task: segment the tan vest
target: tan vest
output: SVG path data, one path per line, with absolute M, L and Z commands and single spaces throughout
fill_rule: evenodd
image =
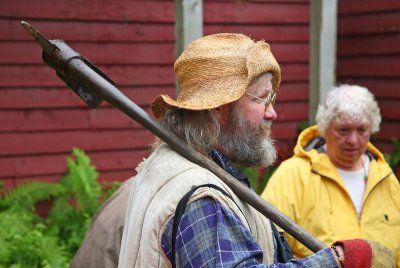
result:
M 93 218 L 91 223 L 85 235 L 84 239 L 70 264 L 70 268 L 116 268 L 118 264 L 119 252 L 124 226 L 126 210 L 131 186 L 134 179 L 133 177 L 126 181 L 121 186 L 98 210 Z
M 119 259 L 119 268 L 136 267 L 172 267 L 161 247 L 161 238 L 167 222 L 173 217 L 179 200 L 194 186 L 209 183 L 217 185 L 232 196 L 236 204 L 228 197 L 218 191 L 208 187 L 201 188 L 194 193 L 188 203 L 205 196 L 210 196 L 231 209 L 251 232 L 259 244 L 264 254 L 263 263 L 272 265 L 274 251 L 272 233 L 269 220 L 253 208 L 243 202 L 231 191 L 229 187 L 209 171 L 185 159 L 166 145 L 162 144 L 154 151 L 150 157 L 138 166 L 138 173 L 133 183 L 129 199 Z

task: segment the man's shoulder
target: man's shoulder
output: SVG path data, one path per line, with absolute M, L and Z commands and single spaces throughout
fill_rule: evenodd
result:
M 151 169 L 157 170 L 161 170 L 168 173 L 173 172 L 181 174 L 188 172 L 190 173 L 194 172 L 198 172 L 205 173 L 209 175 L 213 173 L 207 169 L 202 167 L 186 158 L 175 151 L 167 144 L 162 144 L 156 148 L 156 150 L 152 153 L 148 159 L 144 160 L 142 166 L 146 168 L 147 170 Z

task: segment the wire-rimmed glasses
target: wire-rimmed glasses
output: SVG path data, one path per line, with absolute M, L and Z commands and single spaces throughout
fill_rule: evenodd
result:
M 275 104 L 276 98 L 276 93 L 273 91 L 265 98 L 264 99 L 256 96 L 247 92 L 246 91 L 246 95 L 248 95 L 254 98 L 259 102 L 257 103 L 263 103 L 265 105 L 266 109 L 271 105 L 273 106 Z

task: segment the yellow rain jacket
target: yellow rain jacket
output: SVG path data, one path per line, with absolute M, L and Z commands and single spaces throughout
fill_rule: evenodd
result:
M 355 208 L 346 188 L 338 172 L 329 159 L 326 153 L 312 149 L 304 150 L 306 146 L 318 140 L 319 132 L 317 127 L 313 126 L 303 131 L 298 138 L 293 157 L 283 162 L 275 172 L 261 196 L 328 246 L 337 240 L 361 238 L 377 241 L 391 249 L 397 258 L 397 268 L 400 268 L 400 184 L 396 177 L 378 149 L 371 144 L 367 144 L 370 157 L 370 166 L 361 214 L 358 220 Z M 300 258 L 310 255 L 312 252 L 306 248 L 299 242 L 287 235 L 288 240 L 293 249 L 295 256 Z

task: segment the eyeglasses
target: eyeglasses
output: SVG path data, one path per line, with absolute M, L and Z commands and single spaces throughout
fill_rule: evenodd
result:
M 246 95 L 248 95 L 256 99 L 258 103 L 263 103 L 267 109 L 271 104 L 273 106 L 275 104 L 276 98 L 276 94 L 273 90 L 265 99 L 263 99 L 247 92 L 246 91 Z

